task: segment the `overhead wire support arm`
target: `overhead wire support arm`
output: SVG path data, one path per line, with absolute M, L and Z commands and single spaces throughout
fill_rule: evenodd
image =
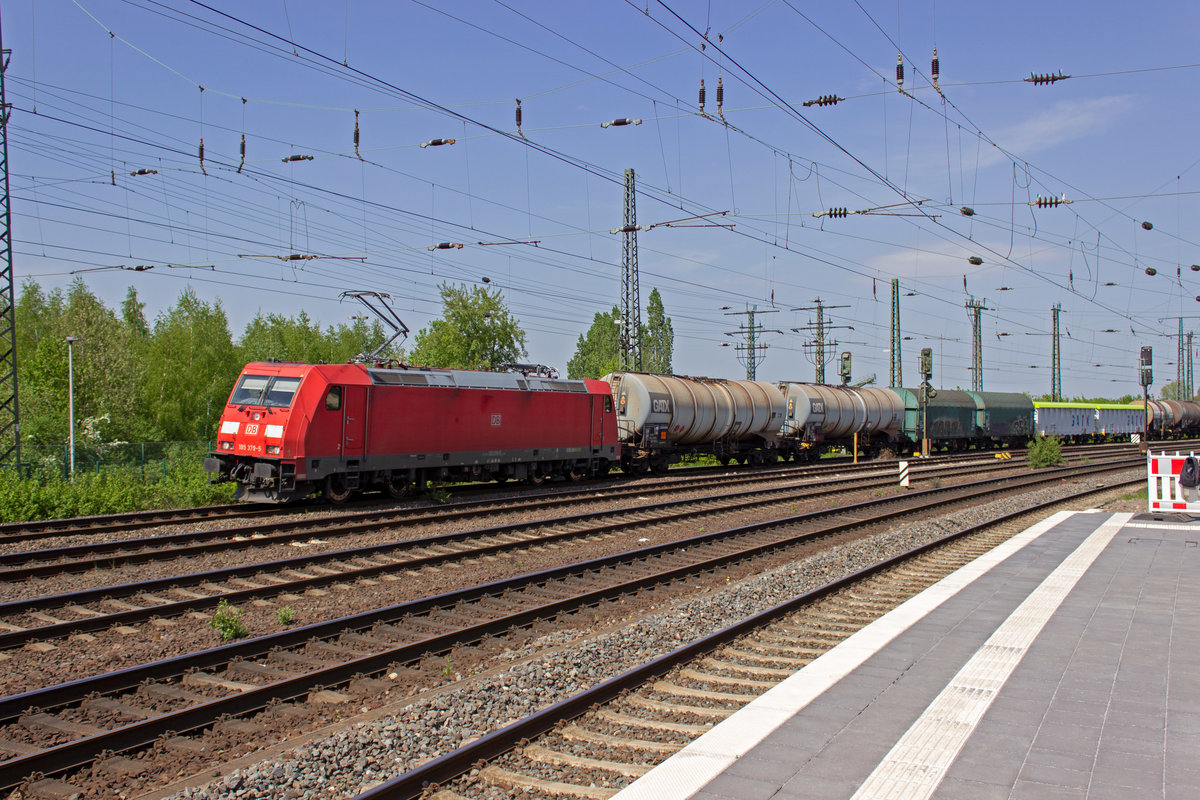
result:
M 681 224 L 695 221 L 706 220 L 711 217 L 720 216 L 725 216 L 729 214 L 729 210 L 713 212 L 666 221 L 654 223 L 641 229 L 648 230 L 658 227 L 689 228 L 698 227 L 716 227 L 732 229 L 735 225 L 732 223 L 725 223 L 707 222 L 696 224 Z
M 296 253 L 286 255 L 270 254 L 237 254 L 237 258 L 274 258 L 285 262 L 292 261 L 303 261 L 321 259 L 357 261 L 366 262 L 366 256 L 360 257 L 336 256 Z

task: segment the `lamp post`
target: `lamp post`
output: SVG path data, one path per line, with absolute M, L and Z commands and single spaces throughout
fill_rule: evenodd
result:
M 72 482 L 75 469 L 75 439 L 73 385 L 73 343 L 83 340 L 83 337 L 67 336 L 66 341 L 68 346 L 69 408 L 69 472 Z

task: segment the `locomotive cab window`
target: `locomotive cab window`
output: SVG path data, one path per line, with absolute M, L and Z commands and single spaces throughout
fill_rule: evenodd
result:
M 253 405 L 258 405 L 265 389 L 270 380 L 269 376 L 247 375 L 242 377 L 232 395 L 229 404 L 238 405 L 244 404 Z
M 247 405 L 280 407 L 284 408 L 289 407 L 301 380 L 301 377 L 244 375 L 239 382 L 230 399 L 230 405 Z
M 604 413 L 612 413 L 613 409 L 613 405 L 611 396 L 604 396 Z
M 341 408 L 342 386 L 335 386 L 330 388 L 325 398 L 325 409 L 335 411 Z

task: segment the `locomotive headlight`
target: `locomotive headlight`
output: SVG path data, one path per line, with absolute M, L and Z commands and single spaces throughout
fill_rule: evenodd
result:
M 267 445 L 265 449 L 267 454 L 271 454 L 278 455 L 281 449 L 279 445 Z
M 229 441 L 220 441 L 219 444 L 220 449 L 225 450 L 233 450 L 234 446 L 233 442 Z

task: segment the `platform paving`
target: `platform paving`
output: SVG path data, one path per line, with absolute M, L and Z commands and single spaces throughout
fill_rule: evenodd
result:
M 792 800 L 818 798 L 932 798 L 938 800 L 1052 798 L 1200 798 L 1200 632 L 1200 523 L 1143 522 L 1129 514 L 1065 511 L 1033 527 L 873 623 L 707 733 L 616 796 L 620 800 Z

